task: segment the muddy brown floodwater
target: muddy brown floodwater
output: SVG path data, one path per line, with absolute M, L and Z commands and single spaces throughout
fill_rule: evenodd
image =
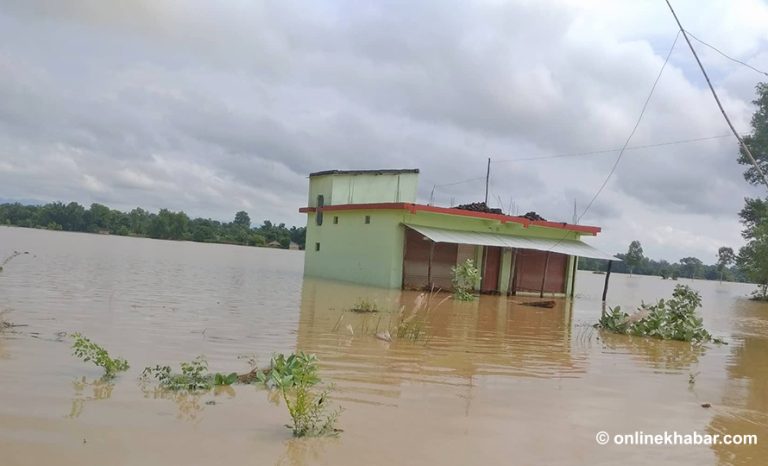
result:
M 768 306 L 745 299 L 753 287 L 736 284 L 682 280 L 702 293 L 705 326 L 731 344 L 693 349 L 687 344 L 601 334 L 591 327 L 601 313 L 600 293 L 604 276 L 579 272 L 576 299 L 551 309 L 521 307 L 502 297 L 484 296 L 471 304 L 448 301 L 432 309 L 421 339 L 383 342 L 370 334 L 387 325 L 392 311 L 411 306 L 418 295 L 302 278 L 303 252 L 7 228 L 0 228 L 0 259 L 16 250 L 31 252 L 13 259 L 0 274 L 0 310 L 19 327 L 0 333 L 0 465 L 30 465 L 365 464 L 485 464 L 610 465 L 623 464 L 768 465 Z M 288 412 L 255 386 L 234 386 L 197 396 L 179 396 L 143 391 L 137 380 L 143 366 L 184 361 L 204 353 L 213 371 L 244 371 L 249 367 L 239 355 L 255 354 L 264 365 L 272 353 L 298 349 L 318 354 L 323 378 L 336 384 L 335 401 L 343 406 L 340 437 L 294 441 L 285 427 Z M 650 433 L 757 434 L 758 446 L 650 446 L 597 445 L 595 437 L 600 430 L 612 434 Z M 131 362 L 131 369 L 110 383 L 99 382 L 100 369 L 74 359 L 65 333 L 79 331 Z M 669 295 L 675 283 L 652 277 L 613 275 L 608 304 L 628 307 Z M 382 312 L 375 314 L 340 314 L 362 298 L 374 301 Z

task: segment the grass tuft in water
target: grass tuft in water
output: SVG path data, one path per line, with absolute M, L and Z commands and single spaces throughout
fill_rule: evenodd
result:
M 358 313 L 374 313 L 379 312 L 378 306 L 374 301 L 370 301 L 364 298 L 354 304 L 350 309 L 350 311 Z

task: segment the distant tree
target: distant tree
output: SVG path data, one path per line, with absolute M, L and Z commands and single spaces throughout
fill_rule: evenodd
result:
M 693 280 L 697 274 L 700 270 L 703 264 L 701 260 L 697 258 L 693 257 L 687 257 L 680 260 L 681 270 L 681 274 L 689 277 Z
M 246 228 L 250 228 L 251 224 L 251 220 L 248 213 L 244 211 L 240 211 L 235 214 L 235 217 L 233 223 L 236 225 L 241 226 Z
M 643 254 L 643 250 L 640 241 L 635 240 L 630 243 L 627 254 L 625 256 L 625 261 L 629 269 L 630 275 L 631 276 L 635 267 L 641 264 L 644 258 Z
M 726 268 L 733 264 L 735 260 L 735 254 L 733 249 L 729 247 L 721 247 L 718 251 L 717 271 L 719 272 L 720 276 L 720 281 L 722 282 Z
M 757 284 L 758 288 L 755 297 L 759 299 L 768 300 L 768 199 L 747 199 L 745 207 L 740 213 L 741 220 L 745 228 L 742 232 L 742 236 L 747 240 L 747 244 L 739 250 L 736 262 L 746 278 Z M 757 108 L 751 119 L 752 133 L 745 136 L 744 141 L 749 148 L 764 173 L 768 173 L 768 83 L 763 82 L 756 85 L 757 97 L 753 102 Z M 762 183 L 762 179 L 740 146 L 740 155 L 738 162 L 748 166 L 744 174 L 745 179 L 750 183 L 756 185 Z
M 86 229 L 91 232 L 110 231 L 110 226 L 111 212 L 108 207 L 97 203 L 93 203 L 88 211 L 85 212 L 85 216 Z

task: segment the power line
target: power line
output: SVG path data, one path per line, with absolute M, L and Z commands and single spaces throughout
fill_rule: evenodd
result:
M 504 163 L 528 161 L 548 159 L 568 157 L 588 156 L 619 152 L 623 149 L 616 148 L 614 149 L 609 149 L 592 151 L 571 153 L 565 153 L 543 156 L 521 158 L 501 159 L 495 159 L 491 161 L 494 163 Z M 627 151 L 644 149 L 656 147 L 681 144 L 732 137 L 732 134 L 725 134 L 723 135 L 697 138 L 664 142 L 651 144 L 626 147 Z
M 698 56 L 674 10 L 669 0 L 665 0 L 679 28 L 678 33 L 682 32 L 685 39 L 704 76 L 714 98 L 723 116 L 732 132 L 738 140 L 744 152 L 747 156 L 762 179 L 767 188 L 768 186 L 768 179 L 754 158 L 749 148 L 735 129 L 723 107 L 705 69 Z
M 700 43 L 706 46 L 715 51 L 724 57 L 734 62 L 738 63 L 747 67 L 763 75 L 768 76 L 768 72 L 763 71 L 747 63 L 732 57 L 726 54 L 717 48 L 710 44 L 705 42 L 694 35 L 690 31 L 686 30 L 685 33 L 689 36 L 693 38 Z
M 680 32 L 678 32 L 659 72 L 643 105 L 640 113 L 633 128 L 620 151 L 614 164 L 600 187 L 586 206 L 583 212 L 577 217 L 577 224 L 589 210 L 595 201 L 601 193 L 616 170 L 628 146 L 631 139 L 634 135 L 643 117 L 651 98 L 660 79 L 678 40 Z
M 640 113 L 633 128 L 620 151 L 614 164 L 600 187 L 581 213 L 576 219 L 576 224 L 580 223 L 583 216 L 587 213 L 601 193 L 616 170 L 628 146 L 631 139 L 635 133 L 643 117 L 651 98 L 675 47 L 681 31 L 678 31 L 671 47 L 643 105 Z M 566 232 L 563 236 L 549 248 L 550 251 L 563 242 L 567 237 L 570 232 Z

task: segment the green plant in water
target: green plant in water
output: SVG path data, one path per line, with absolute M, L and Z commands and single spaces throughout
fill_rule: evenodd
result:
M 362 299 L 355 304 L 354 304 L 350 310 L 354 312 L 361 313 L 371 313 L 378 312 L 379 310 L 376 303 L 372 301 L 366 299 Z
M 621 311 L 619 306 L 612 308 L 600 318 L 598 326 L 613 332 L 637 336 L 652 337 L 668 340 L 678 340 L 698 343 L 712 341 L 712 336 L 703 326 L 702 318 L 696 314 L 697 308 L 701 306 L 701 299 L 699 294 L 686 285 L 677 285 L 670 299 L 661 299 L 654 305 L 642 304 L 638 312 L 631 316 Z M 715 342 L 722 342 L 718 338 Z
M 463 301 L 470 301 L 475 299 L 474 290 L 479 285 L 481 278 L 480 272 L 474 264 L 471 258 L 466 261 L 451 268 L 452 274 L 453 295 L 455 299 Z
M 209 390 L 215 383 L 215 375 L 209 373 L 207 362 L 204 356 L 201 355 L 189 362 L 183 362 L 180 364 L 181 372 L 175 374 L 170 366 L 164 366 L 146 367 L 142 373 L 142 379 L 147 380 L 152 378 L 156 379 L 160 387 L 170 390 L 185 390 L 190 391 Z M 235 373 L 235 380 L 238 378 Z
M 91 341 L 79 333 L 75 333 L 71 336 L 74 338 L 73 350 L 73 354 L 85 362 L 91 362 L 104 369 L 106 378 L 112 378 L 119 372 L 125 371 L 129 368 L 129 364 L 125 359 L 117 358 L 112 358 L 106 350 L 97 344 Z
M 264 383 L 267 387 L 279 389 L 293 422 L 290 426 L 295 437 L 335 435 L 340 431 L 334 427 L 341 412 L 340 408 L 332 409 L 328 402 L 329 388 L 318 393 L 311 388 L 321 382 L 317 374 L 317 359 L 315 355 L 301 352 L 287 356 L 280 354 L 273 356 L 268 373 L 264 371 L 257 374 L 257 379 Z

